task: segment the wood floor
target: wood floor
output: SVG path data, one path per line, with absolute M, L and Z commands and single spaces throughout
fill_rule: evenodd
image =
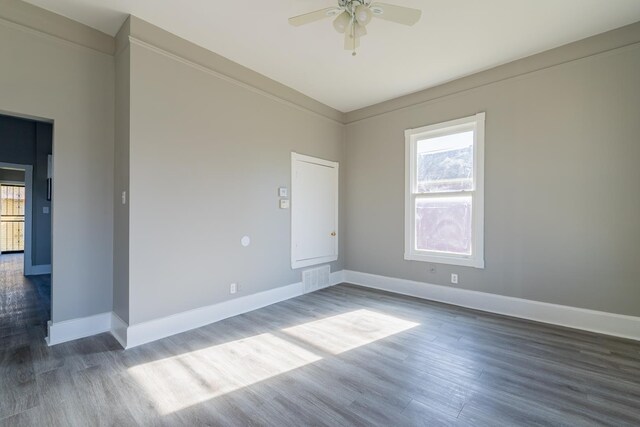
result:
M 640 343 L 512 319 L 347 285 L 334 287 L 123 352 L 108 333 L 48 348 L 44 342 L 42 295 L 37 284 L 5 271 L 1 273 L 2 344 L 0 348 L 0 425 L 19 426 L 167 425 L 276 426 L 374 425 L 387 426 L 458 425 L 488 426 L 511 425 L 640 425 Z

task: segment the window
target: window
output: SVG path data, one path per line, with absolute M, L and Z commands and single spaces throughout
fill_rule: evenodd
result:
M 484 268 L 483 233 L 483 176 L 484 154 L 484 112 L 474 116 L 405 131 L 406 147 L 405 259 Z

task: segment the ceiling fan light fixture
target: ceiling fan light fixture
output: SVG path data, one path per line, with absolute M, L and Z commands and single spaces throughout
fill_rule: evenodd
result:
M 374 0 L 337 0 L 337 6 L 322 9 L 289 18 L 289 23 L 296 27 L 307 24 L 329 17 L 333 17 L 333 27 L 339 33 L 344 34 L 344 48 L 352 51 L 352 55 L 356 56 L 356 51 L 361 37 L 367 34 L 366 27 L 374 17 L 380 19 L 408 26 L 414 25 L 420 20 L 422 10 L 384 3 L 379 3 Z
M 367 30 L 365 26 L 360 24 L 356 22 L 353 27 L 353 32 L 356 38 L 359 38 L 366 35 L 367 34 Z
M 334 21 L 333 20 L 333 25 L 336 31 L 340 33 L 345 33 L 350 26 L 351 22 L 351 16 L 348 12 L 344 11 L 336 17 Z
M 364 5 L 360 5 L 355 8 L 355 13 L 354 11 L 356 21 L 361 25 L 365 26 L 370 23 L 373 17 L 373 13 L 369 7 Z

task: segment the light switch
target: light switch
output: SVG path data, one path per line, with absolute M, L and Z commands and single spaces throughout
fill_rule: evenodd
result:
M 50 208 L 46 206 L 44 207 L 43 208 L 43 214 L 49 214 L 50 210 Z
M 288 197 L 288 189 L 285 187 L 280 187 L 279 190 L 278 195 L 279 193 L 279 197 Z
M 287 199 L 281 199 L 280 202 L 280 209 L 288 209 L 290 205 L 290 201 Z

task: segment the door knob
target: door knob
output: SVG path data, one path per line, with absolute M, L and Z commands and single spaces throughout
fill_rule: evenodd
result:
M 336 232 L 332 232 L 331 235 L 332 236 L 336 236 Z

